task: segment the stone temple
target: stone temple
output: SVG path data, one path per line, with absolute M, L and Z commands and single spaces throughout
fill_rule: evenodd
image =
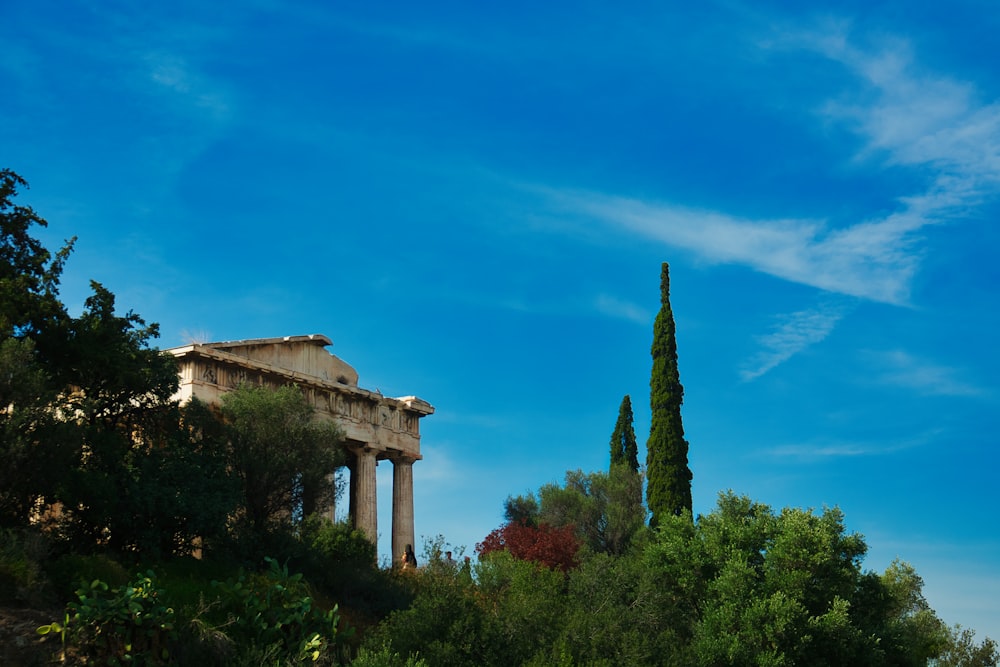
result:
M 332 420 L 343 431 L 350 475 L 349 494 L 349 515 L 354 526 L 364 531 L 374 543 L 378 537 L 377 514 L 376 467 L 378 460 L 390 460 L 393 466 L 391 547 L 394 559 L 408 544 L 415 545 L 412 464 L 421 458 L 419 420 L 435 411 L 429 403 L 415 396 L 392 398 L 358 386 L 358 373 L 354 368 L 325 349 L 333 343 L 326 335 L 308 335 L 193 344 L 166 350 L 177 358 L 180 378 L 179 397 L 183 402 L 195 397 L 207 403 L 217 403 L 223 394 L 244 383 L 274 387 L 297 384 L 320 418 Z M 331 520 L 335 509 L 331 507 L 328 511 Z

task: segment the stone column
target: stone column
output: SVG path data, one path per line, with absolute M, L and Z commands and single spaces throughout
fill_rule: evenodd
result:
M 355 450 L 356 461 L 352 473 L 352 500 L 353 522 L 355 527 L 363 531 L 374 544 L 378 538 L 377 525 L 377 502 L 376 461 L 375 452 L 366 446 Z
M 412 465 L 415 459 L 401 455 L 393 458 L 392 539 L 392 562 L 397 563 L 407 544 L 412 545 L 416 550 L 414 522 L 413 491 Z
M 324 508 L 321 514 L 326 517 L 332 522 L 336 522 L 337 496 L 337 473 L 335 472 L 327 476 L 327 483 L 332 491 L 332 496 L 328 507 Z

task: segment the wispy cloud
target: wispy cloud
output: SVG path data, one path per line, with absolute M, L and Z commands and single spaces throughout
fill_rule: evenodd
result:
M 904 40 L 884 40 L 877 49 L 865 50 L 854 46 L 848 38 L 849 25 L 829 27 L 824 33 L 807 32 L 792 36 L 792 41 L 844 65 L 865 84 L 853 97 L 830 102 L 822 112 L 831 119 L 849 123 L 866 139 L 868 152 L 885 154 L 888 164 L 931 167 L 937 171 L 933 189 L 954 204 L 975 202 L 975 195 L 985 187 L 994 190 L 1000 178 L 1000 104 L 980 101 L 974 85 L 926 71 L 916 62 L 911 45 Z
M 834 444 L 822 444 L 788 445 L 775 447 L 764 451 L 765 455 L 776 458 L 791 458 L 799 460 L 809 459 L 810 460 L 861 456 L 871 454 L 872 450 L 864 444 L 858 443 L 838 443 Z
M 923 254 L 921 230 L 928 226 L 962 218 L 986 199 L 1000 193 L 1000 104 L 979 102 L 974 85 L 919 70 L 905 42 L 887 41 L 874 51 L 852 46 L 844 25 L 837 24 L 820 31 L 789 33 L 766 46 L 816 51 L 854 73 L 856 85 L 849 95 L 833 99 L 818 110 L 818 119 L 847 126 L 863 140 L 863 150 L 850 158 L 859 161 L 881 160 L 884 165 L 921 170 L 928 184 L 922 191 L 897 193 L 897 209 L 885 215 L 877 212 L 846 227 L 833 228 L 826 219 L 828 212 L 818 210 L 813 218 L 753 219 L 734 212 L 693 208 L 679 203 L 632 199 L 599 192 L 551 191 L 548 198 L 561 208 L 673 247 L 687 249 L 706 262 L 739 264 L 779 278 L 828 291 L 901 306 L 909 302 L 911 284 Z
M 816 308 L 804 310 L 780 317 L 770 332 L 756 339 L 762 349 L 748 362 L 740 372 L 741 378 L 745 381 L 751 381 L 761 376 L 808 347 L 820 342 L 830 334 L 839 320 L 843 317 L 848 309 L 842 304 L 826 304 Z
M 904 214 L 895 215 L 881 221 L 861 223 L 847 229 L 831 230 L 823 221 L 802 219 L 753 220 L 715 211 L 697 209 L 675 204 L 650 202 L 589 192 L 551 191 L 549 196 L 558 206 L 662 243 L 691 251 L 703 260 L 715 263 L 741 264 L 764 273 L 831 292 L 894 304 L 907 303 L 909 296 L 909 283 L 916 270 L 918 258 L 911 251 L 911 240 L 907 236 L 915 227 L 911 216 Z
M 621 300 L 613 296 L 605 294 L 599 294 L 595 299 L 594 306 L 599 313 L 615 318 L 623 319 L 640 324 L 649 324 L 652 320 L 652 314 L 645 309 L 633 303 Z
M 970 397 L 986 395 L 986 390 L 962 379 L 960 369 L 936 364 L 918 359 L 900 349 L 887 352 L 870 354 L 874 366 L 877 370 L 876 381 L 885 384 L 907 388 L 923 395 Z
M 894 441 L 877 441 L 873 442 L 859 441 L 835 442 L 821 440 L 821 441 L 781 445 L 761 451 L 760 454 L 769 458 L 793 460 L 797 462 L 819 462 L 837 458 L 847 458 L 884 455 L 906 450 L 924 445 L 938 434 L 934 433 L 922 433 L 911 438 Z
M 144 62 L 149 79 L 159 91 L 169 94 L 176 99 L 201 113 L 208 113 L 211 118 L 218 121 L 226 120 L 230 116 L 231 104 L 219 84 L 209 80 L 198 72 L 190 63 L 178 55 L 161 52 L 152 52 L 145 55 Z

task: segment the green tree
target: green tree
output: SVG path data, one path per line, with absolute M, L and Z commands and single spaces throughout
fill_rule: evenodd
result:
M 987 637 L 979 644 L 975 644 L 975 632 L 957 625 L 948 629 L 948 638 L 946 646 L 942 653 L 933 663 L 934 667 L 996 667 L 1000 659 L 996 642 Z
M 656 527 L 667 514 L 677 515 L 692 509 L 691 488 L 692 474 L 688 465 L 688 444 L 684 437 L 681 415 L 681 405 L 683 401 L 683 388 L 679 379 L 674 321 L 669 299 L 669 265 L 664 262 L 661 269 L 661 308 L 655 320 L 653 342 L 651 350 L 653 362 L 650 384 L 651 420 L 650 435 L 647 444 L 647 502 L 651 515 L 650 525 Z
M 10 170 L 0 170 L 0 406 L 0 511 L 0 524 L 24 525 L 33 511 L 52 505 L 60 506 L 59 521 L 66 535 L 81 539 L 81 546 L 105 543 L 121 551 L 173 551 L 189 547 L 194 534 L 207 535 L 231 505 L 222 500 L 225 476 L 218 443 L 202 448 L 181 423 L 181 410 L 170 400 L 178 385 L 175 361 L 149 345 L 158 336 L 158 327 L 135 314 L 116 315 L 114 294 L 95 281 L 81 316 L 71 319 L 58 297 L 59 280 L 73 241 L 53 255 L 32 234 L 32 228 L 48 224 L 30 207 L 14 205 L 13 198 L 26 183 Z
M 29 206 L 21 206 L 13 203 L 19 188 L 27 188 L 27 184 L 19 175 L 8 169 L 0 169 L 0 340 L 11 337 L 34 338 L 45 330 L 53 321 L 65 318 L 65 310 L 58 298 L 58 286 L 64 263 L 71 251 L 75 239 L 71 240 L 53 256 L 31 233 L 34 226 L 46 227 L 48 223 Z
M 621 403 L 617 420 L 611 437 L 610 452 L 610 466 L 627 465 L 634 473 L 639 470 L 637 443 L 633 425 L 633 414 L 630 397 L 626 394 Z
M 333 423 L 315 419 L 314 409 L 297 386 L 288 385 L 274 389 L 268 387 L 244 385 L 222 396 L 221 413 L 228 426 L 232 469 L 240 484 L 240 525 L 245 537 L 260 538 L 329 505 L 335 498 L 334 473 L 343 462 L 342 433 Z
M 686 617 L 671 606 L 674 602 L 666 593 L 675 581 L 673 575 L 683 576 L 690 564 L 684 563 L 677 569 L 664 567 L 669 563 L 669 558 L 660 559 L 656 564 L 655 573 L 647 568 L 642 552 L 634 551 L 624 556 L 595 555 L 587 559 L 570 574 L 565 597 L 564 624 L 548 660 L 538 665 L 686 665 L 696 664 L 686 656 L 688 643 L 684 637 L 684 629 L 694 621 L 693 617 Z
M 716 512 L 698 519 L 694 536 L 701 580 L 692 647 L 700 665 L 924 665 L 942 653 L 947 637 L 939 620 L 922 597 L 922 582 L 910 566 L 896 562 L 882 575 L 863 572 L 860 565 L 867 548 L 860 534 L 846 532 L 841 511 L 834 508 L 819 513 L 790 507 L 776 514 L 767 506 L 730 493 L 721 494 Z
M 80 544 L 105 543 L 120 552 L 141 550 L 151 542 L 139 535 L 154 535 L 167 527 L 159 522 L 175 514 L 185 499 L 166 480 L 173 475 L 196 488 L 201 483 L 212 489 L 215 467 L 192 464 L 187 475 L 175 475 L 170 461 L 189 454 L 176 441 L 180 427 L 178 407 L 172 398 L 179 384 L 174 358 L 150 345 L 158 335 L 158 324 L 148 324 L 134 312 L 117 315 L 114 295 L 99 283 L 91 282 L 93 293 L 86 301 L 83 314 L 59 327 L 60 348 L 49 354 L 53 376 L 61 390 L 54 406 L 66 424 L 75 459 L 62 481 L 56 499 L 61 503 L 63 529 Z
M 401 656 L 418 656 L 429 665 L 448 667 L 485 667 L 533 664 L 550 665 L 550 661 L 532 662 L 533 656 L 545 656 L 563 626 L 562 617 L 567 608 L 565 594 L 566 576 L 562 571 L 540 566 L 534 562 L 517 558 L 505 550 L 498 550 L 475 564 L 473 577 L 464 568 L 429 567 L 410 579 L 417 595 L 409 608 L 395 612 L 364 640 L 367 648 Z
M 869 588 L 866 605 L 879 611 L 875 617 L 867 616 L 867 621 L 881 639 L 881 647 L 895 660 L 890 664 L 924 666 L 930 658 L 936 658 L 947 648 L 949 639 L 948 629 L 929 606 L 922 592 L 924 582 L 911 565 L 896 559 L 879 578 L 873 594 Z
M 0 407 L 0 447 L 0 526 L 26 526 L 33 510 L 47 497 L 53 496 L 61 474 L 72 463 L 72 452 L 64 425 L 59 422 L 51 406 L 56 394 L 37 357 L 35 342 L 31 339 L 8 338 L 0 341 Z
M 134 447 L 128 454 L 122 503 L 132 511 L 118 523 L 127 527 L 128 546 L 148 558 L 159 558 L 190 553 L 197 545 L 210 549 L 226 537 L 230 518 L 238 506 L 240 489 L 230 470 L 225 430 L 210 407 L 196 399 L 183 406 L 169 405 L 159 412 L 154 438 L 150 438 L 146 446 Z
M 374 631 L 365 636 L 366 648 L 404 656 L 418 656 L 428 664 L 443 667 L 466 667 L 516 663 L 499 663 L 494 653 L 499 645 L 496 627 L 491 616 L 480 602 L 471 577 L 465 577 L 454 569 L 436 568 L 409 579 L 417 594 L 408 608 L 395 611 Z
M 535 493 L 506 498 L 504 512 L 508 525 L 522 525 L 536 527 L 542 524 L 557 528 L 572 527 L 577 539 L 591 553 L 603 553 L 617 555 L 625 553 L 644 527 L 646 511 L 642 503 L 642 475 L 625 466 L 616 464 L 607 472 L 584 473 L 580 470 L 566 472 L 564 485 L 545 484 Z
M 644 526 L 646 513 L 642 501 L 642 477 L 625 466 L 614 466 L 607 472 L 567 471 L 564 485 L 546 484 L 539 489 L 538 495 L 540 499 L 538 521 L 556 527 L 573 526 L 577 536 L 590 552 L 623 555 Z
M 528 494 L 514 497 L 510 496 L 505 500 L 504 507 L 504 515 L 506 522 L 514 524 L 521 524 L 531 526 L 537 526 L 538 520 L 539 508 L 537 499 L 533 493 L 529 492 Z
M 72 240 L 53 256 L 33 235 L 34 227 L 47 227 L 47 222 L 30 207 L 14 203 L 19 188 L 28 187 L 22 178 L 9 169 L 0 169 L 0 462 L 0 525 L 25 525 L 28 521 L 30 512 L 44 497 L 52 495 L 59 471 L 67 469 L 65 439 L 58 433 L 59 426 L 50 407 L 59 390 L 51 378 L 44 350 L 50 349 L 51 330 L 68 317 L 58 297 L 58 286 L 64 263 L 72 248 Z
M 567 577 L 561 570 L 538 566 L 534 563 L 516 558 L 512 553 L 499 552 L 480 560 L 475 567 L 477 601 L 487 616 L 484 653 L 493 665 L 524 665 L 535 655 L 550 649 L 563 624 L 563 618 L 568 608 L 565 593 Z

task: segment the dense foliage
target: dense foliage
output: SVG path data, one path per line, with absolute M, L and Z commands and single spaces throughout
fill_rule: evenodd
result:
M 337 467 L 343 464 L 343 453 L 340 447 L 342 435 L 332 422 L 319 422 L 314 417 L 315 410 L 305 399 L 299 387 L 287 386 L 276 388 L 243 386 L 223 395 L 221 413 L 228 426 L 231 471 L 239 482 L 240 504 L 238 528 L 247 539 L 260 539 L 298 516 L 304 517 L 331 506 L 335 498 L 334 477 Z
M 544 523 L 535 526 L 519 523 L 508 523 L 491 532 L 475 549 L 480 558 L 499 551 L 506 551 L 517 559 L 531 561 L 551 569 L 570 570 L 578 564 L 577 555 L 580 546 L 574 534 L 574 526 L 554 527 Z
M 643 477 L 626 466 L 614 466 L 607 472 L 585 473 L 581 470 L 567 471 L 563 486 L 552 483 L 541 486 L 538 492 L 538 508 L 537 521 L 557 527 L 572 528 L 583 548 L 590 552 L 618 555 L 625 553 L 634 538 L 644 527 L 646 513 L 641 498 Z
M 860 567 L 867 548 L 863 536 L 847 531 L 839 509 L 815 511 L 789 508 L 776 512 L 769 507 L 729 492 L 720 495 L 716 510 L 693 521 L 688 514 L 666 515 L 657 529 L 623 555 L 582 552 L 577 568 L 552 568 L 512 549 L 488 551 L 470 572 L 430 567 L 419 583 L 417 598 L 409 609 L 395 613 L 368 640 L 369 649 L 417 655 L 432 665 L 747 665 L 926 665 L 961 654 L 959 660 L 939 664 L 996 665 L 996 646 L 989 639 L 976 646 L 968 633 L 945 626 L 928 606 L 921 593 L 922 582 L 910 566 L 897 561 L 880 575 Z
M 44 227 L 48 224 L 30 207 L 14 203 L 19 188 L 26 188 L 27 184 L 20 176 L 8 169 L 0 169 L 0 336 L 5 340 L 13 336 L 32 337 L 43 333 L 51 323 L 65 318 L 65 311 L 58 299 L 58 286 L 64 263 L 72 248 L 75 239 L 67 242 L 65 246 L 53 255 L 32 235 L 34 226 Z
M 675 328 L 669 297 L 669 265 L 664 262 L 661 269 L 661 307 L 654 324 L 654 334 L 651 352 L 653 361 L 650 384 L 651 424 L 647 448 L 647 501 L 651 516 L 651 525 L 656 526 L 668 515 L 679 515 L 692 510 L 691 487 L 692 474 L 688 465 L 688 444 L 685 439 L 681 416 L 683 389 L 679 377 Z

